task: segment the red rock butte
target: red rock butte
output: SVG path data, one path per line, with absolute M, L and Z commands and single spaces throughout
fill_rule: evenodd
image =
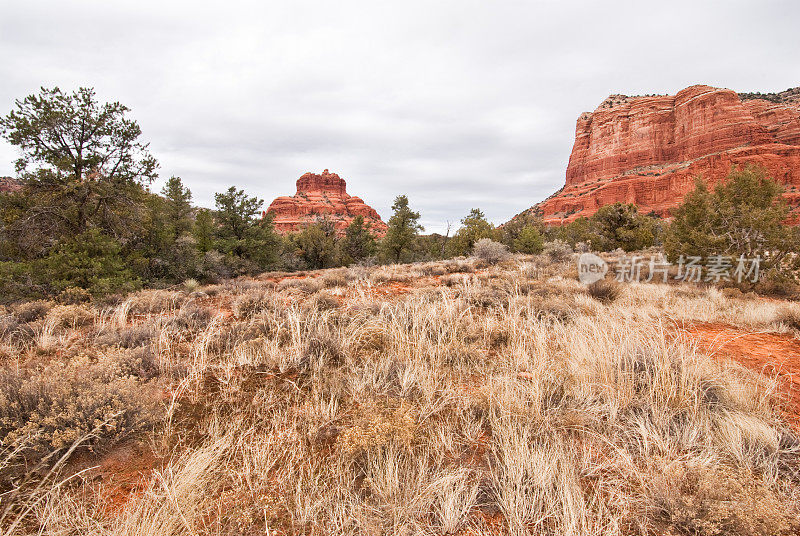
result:
M 637 96 L 611 95 L 592 113 L 584 113 L 578 118 L 574 144 L 567 169 L 565 187 L 529 210 L 538 212 L 548 224 L 566 223 L 582 216 L 590 216 L 602 206 L 616 202 L 635 203 L 644 214 L 651 212 L 667 217 L 689 191 L 693 190 L 696 177 L 701 177 L 711 186 L 725 179 L 733 166 L 761 165 L 772 178 L 784 185 L 786 198 L 795 211 L 795 220 L 800 199 L 800 87 L 773 94 L 738 94 L 731 90 L 696 84 L 671 96 Z
M 335 225 L 338 234 L 343 235 L 347 226 L 359 215 L 363 216 L 365 223 L 376 236 L 383 236 L 388 228 L 377 212 L 357 196 L 352 196 L 347 193 L 345 180 L 325 169 L 321 174 L 305 173 L 296 182 L 297 193 L 293 196 L 277 197 L 270 205 L 266 212 L 272 213 L 275 229 L 282 234 L 299 231 L 322 218 L 328 217 Z

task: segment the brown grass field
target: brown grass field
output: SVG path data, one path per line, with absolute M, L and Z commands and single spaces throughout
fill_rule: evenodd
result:
M 765 535 L 798 534 L 800 522 L 800 307 L 796 303 L 687 284 L 624 284 L 589 290 L 576 280 L 574 262 L 519 256 L 494 264 L 468 259 L 383 267 L 357 267 L 296 274 L 270 274 L 208 286 L 142 291 L 112 303 L 89 306 L 33 302 L 0 309 L 0 460 L 0 535 L 287 535 L 291 534 L 484 535 Z

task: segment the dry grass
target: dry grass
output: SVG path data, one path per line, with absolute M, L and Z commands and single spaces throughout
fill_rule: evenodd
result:
M 797 529 L 800 440 L 773 408 L 770 380 L 704 354 L 674 325 L 696 321 L 719 321 L 742 327 L 790 331 L 793 305 L 723 294 L 715 289 L 646 284 L 587 290 L 570 276 L 570 268 L 543 255 L 476 269 L 473 260 L 322 272 L 319 276 L 268 281 L 244 280 L 198 289 L 193 295 L 146 290 L 109 309 L 35 309 L 25 322 L 12 311 L 0 315 L 0 347 L 10 354 L 4 366 L 4 391 L 26 400 L 25 411 L 6 394 L 3 433 L 9 446 L 23 436 L 37 437 L 38 456 L 56 456 L 84 434 L 96 436 L 110 449 L 120 429 L 136 435 L 166 461 L 148 471 L 140 489 L 109 509 L 106 498 L 121 494 L 113 481 L 66 480 L 78 468 L 62 463 L 58 478 L 30 479 L 47 484 L 14 495 L 15 510 L 0 522 L 10 533 L 134 535 L 201 534 L 610 534 L 790 534 Z M 103 405 L 129 422 L 98 432 L 91 424 L 104 419 Z M 30 421 L 42 391 L 53 410 Z M 25 470 L 13 462 L 0 467 L 6 477 Z M 161 400 L 163 417 L 155 420 L 151 400 Z M 65 425 L 64 412 L 78 424 Z M 402 292 L 385 285 L 404 284 Z M 93 402 L 72 402 L 87 395 Z

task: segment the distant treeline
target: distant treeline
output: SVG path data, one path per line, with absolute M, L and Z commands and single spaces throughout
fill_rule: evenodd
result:
M 522 215 L 496 229 L 478 208 L 470 210 L 454 233 L 424 235 L 419 213 L 412 210 L 406 195 L 396 197 L 385 236 L 378 240 L 361 217 L 355 218 L 342 237 L 337 235 L 333 222 L 323 217 L 300 231 L 283 237 L 275 232 L 270 215 L 262 218 L 263 201 L 233 186 L 215 196 L 214 210 L 192 206 L 192 193 L 180 178 L 172 176 L 158 194 L 149 189 L 157 175 L 158 163 L 142 140 L 139 125 L 127 116 L 130 109 L 119 103 L 98 103 L 93 89 L 82 88 L 72 93 L 42 88 L 39 93 L 16 101 L 14 110 L 0 120 L 0 134 L 21 152 L 15 167 L 22 189 L 0 194 L 0 301 L 52 297 L 69 302 L 122 293 L 145 286 L 164 287 L 192 280 L 207 282 L 273 270 L 307 270 L 363 263 L 391 263 L 421 261 L 468 255 L 476 242 L 484 237 L 502 243 L 511 251 L 537 255 L 547 242 L 560 241 L 562 246 L 579 249 L 632 251 L 662 245 L 670 256 L 697 254 L 766 251 L 776 272 L 793 274 L 791 251 L 797 251 L 797 229 L 783 225 L 789 210 L 780 196 L 781 188 L 757 169 L 735 170 L 726 185 L 710 193 L 702 184 L 688 197 L 671 225 L 652 215 L 640 214 L 635 205 L 616 204 L 603 207 L 594 215 L 559 227 L 548 227 L 534 214 Z

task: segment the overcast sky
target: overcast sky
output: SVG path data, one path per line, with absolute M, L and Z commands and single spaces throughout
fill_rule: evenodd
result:
M 54 85 L 68 89 L 92 85 L 102 100 L 117 100 L 129 106 L 160 164 L 161 181 L 173 174 L 182 177 L 201 206 L 213 206 L 213 193 L 235 185 L 269 202 L 278 195 L 293 195 L 296 179 L 305 172 L 329 169 L 346 178 L 350 195 L 359 195 L 387 220 L 394 196 L 406 193 L 429 231 L 443 231 L 446 220 L 457 222 L 472 207 L 482 208 L 490 220 L 499 224 L 562 187 L 578 114 L 593 110 L 609 94 L 671 93 L 700 82 L 742 91 L 780 91 L 800 84 L 800 1 L 539 2 L 406 0 L 227 2 L 212 6 L 202 2 L 3 1 L 0 7 L 0 114 L 11 110 L 14 99 Z M 0 141 L 0 175 L 13 175 L 14 148 Z

